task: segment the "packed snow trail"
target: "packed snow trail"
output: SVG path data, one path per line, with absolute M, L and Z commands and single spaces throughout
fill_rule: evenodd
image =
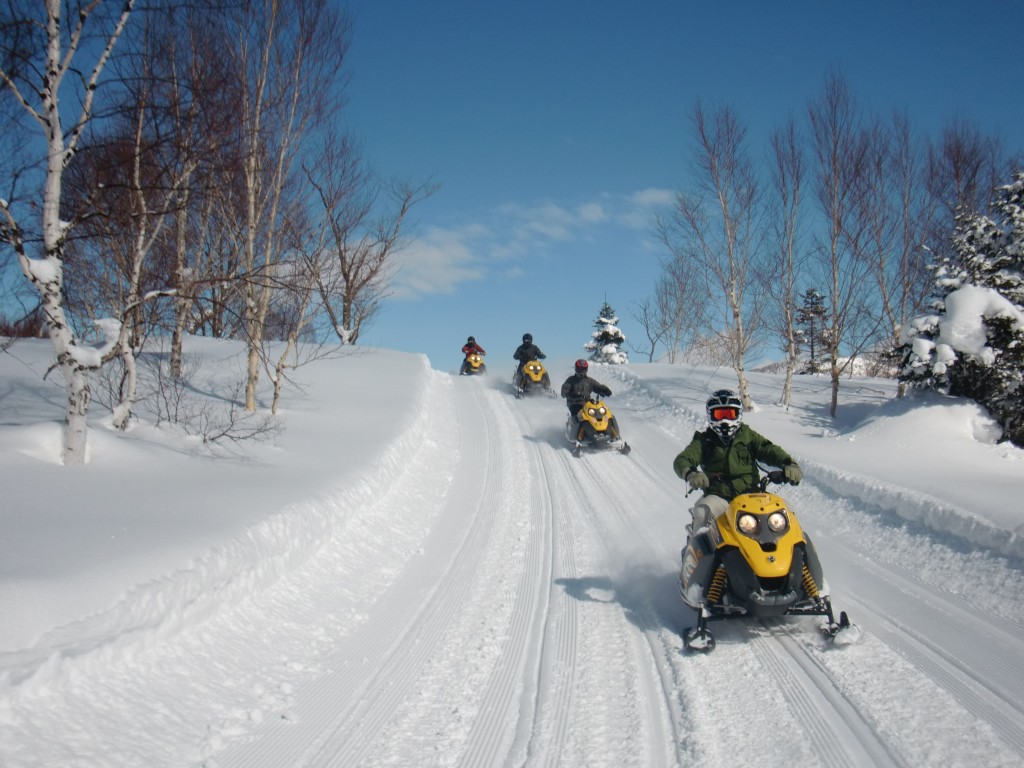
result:
M 563 642 L 548 665 L 563 676 L 537 680 L 538 718 L 533 725 L 536 734 L 528 765 L 585 765 L 597 755 L 615 755 L 622 765 L 678 765 L 679 757 L 678 739 L 670 713 L 671 688 L 667 691 L 646 637 L 635 629 L 646 599 L 629 611 L 615 573 L 621 564 L 609 553 L 608 540 L 631 534 L 623 516 L 622 491 L 606 481 L 600 467 L 612 472 L 615 464 L 631 460 L 611 448 L 573 458 L 562 429 L 566 411 L 560 401 L 532 400 L 517 405 L 526 438 L 537 446 L 540 471 L 550 490 L 557 490 L 563 500 L 558 503 L 562 548 L 560 572 L 556 572 L 554 598 L 563 614 L 551 613 L 548 633 L 562 632 Z M 637 487 L 633 502 L 646 503 L 646 488 Z
M 691 497 L 671 469 L 672 458 L 700 425 L 700 413 L 674 405 L 672 388 L 706 383 L 643 381 L 627 370 L 603 372 L 616 394 L 610 401 L 633 452 L 589 451 L 574 459 L 564 436 L 565 406 L 556 398 L 516 398 L 496 379 L 456 377 L 424 369 L 408 389 L 416 394 L 402 415 L 407 425 L 360 482 L 313 507 L 286 511 L 283 530 L 310 520 L 324 529 L 320 548 L 304 558 L 281 552 L 277 581 L 240 572 L 205 596 L 203 621 L 140 632 L 39 669 L 0 711 L 3 768 L 97 765 L 216 768 L 433 766 L 582 768 L 596 765 L 668 768 L 768 762 L 806 766 L 1016 766 L 1024 762 L 1024 581 L 1018 565 L 906 524 L 895 513 L 908 491 L 888 491 L 845 477 L 842 492 L 829 484 L 843 469 L 807 462 L 805 483 L 782 490 L 818 546 L 836 610 L 846 610 L 864 633 L 858 645 L 832 648 L 819 637 L 817 616 L 715 623 L 718 650 L 706 655 L 684 652 L 680 634 L 690 619 L 679 599 L 676 577 Z M 208 609 L 219 594 L 221 610 Z
M 513 618 L 512 606 L 526 609 L 540 598 L 534 593 L 523 595 L 525 606 L 517 605 L 516 594 L 534 584 L 521 585 L 524 561 L 544 561 L 545 524 L 534 525 L 520 513 L 528 507 L 527 487 L 514 482 L 521 473 L 521 451 L 493 451 L 488 447 L 505 442 L 509 430 L 502 413 L 486 403 L 486 391 L 473 381 L 455 380 L 454 397 L 434 398 L 432 408 L 437 411 L 430 433 L 454 440 L 434 446 L 435 451 L 451 451 L 456 460 L 441 497 L 413 493 L 399 502 L 428 508 L 439 503 L 437 517 L 418 549 L 407 562 L 394 564 L 403 570 L 368 612 L 368 618 L 348 642 L 336 642 L 325 662 L 334 670 L 311 684 L 315 692 L 297 724 L 269 722 L 248 743 L 217 756 L 222 766 L 331 765 L 399 765 L 412 749 L 430 763 L 429 753 L 443 744 L 445 752 L 508 742 L 507 726 L 515 718 L 501 717 L 482 727 L 475 714 L 491 707 L 508 707 L 516 676 L 490 694 L 487 688 Z M 528 648 L 527 629 L 512 632 L 519 648 Z M 410 490 L 424 482 L 427 478 L 411 472 Z M 459 685 L 454 689 L 446 683 L 455 668 Z M 508 541 L 524 541 L 522 548 L 509 550 Z M 387 754 L 391 745 L 402 749 L 398 755 Z
M 218 766 L 337 765 L 434 765 L 589 765 L 595 755 L 613 755 L 615 765 L 674 766 L 680 763 L 669 699 L 649 645 L 614 598 L 609 577 L 586 575 L 605 572 L 608 521 L 621 526 L 622 491 L 608 494 L 599 477 L 567 453 L 561 432 L 549 429 L 551 415 L 564 412 L 560 405 L 547 402 L 534 419 L 528 416 L 535 403 L 519 403 L 475 378 L 453 380 L 453 405 L 438 412 L 457 414 L 457 458 L 434 524 L 422 545 L 422 563 L 410 561 L 351 637 L 339 640 L 320 664 L 332 670 L 294 691 L 293 717 L 262 722 L 240 742 L 215 755 Z M 617 456 L 594 456 L 595 461 L 627 460 Z

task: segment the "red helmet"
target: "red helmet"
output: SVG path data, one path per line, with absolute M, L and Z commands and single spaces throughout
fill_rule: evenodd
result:
M 575 363 L 575 371 L 580 374 L 585 374 L 588 369 L 588 362 L 583 359 L 578 359 Z

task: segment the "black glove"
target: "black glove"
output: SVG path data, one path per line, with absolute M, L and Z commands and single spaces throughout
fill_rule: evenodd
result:
M 792 463 L 783 467 L 783 473 L 787 482 L 795 486 L 801 482 L 803 475 L 802 471 L 798 464 Z
M 702 471 L 695 468 L 687 472 L 684 479 L 689 485 L 691 490 L 706 490 L 709 486 L 709 477 Z

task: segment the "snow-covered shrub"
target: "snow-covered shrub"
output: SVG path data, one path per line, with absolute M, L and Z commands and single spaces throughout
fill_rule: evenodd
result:
M 956 396 L 968 397 L 986 407 L 1004 428 L 1004 438 L 1024 448 L 1024 172 L 1017 174 L 1013 183 L 1001 189 L 990 217 L 975 214 L 958 217 L 951 256 L 936 266 L 933 313 L 916 318 L 904 331 L 901 348 L 903 367 L 899 378 L 914 387 L 935 389 Z

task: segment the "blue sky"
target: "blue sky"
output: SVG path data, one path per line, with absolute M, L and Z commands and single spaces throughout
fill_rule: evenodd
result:
M 1021 64 L 1024 3 L 1019 0 L 931 1 L 736 0 L 730 3 L 649 0 L 627 3 L 598 0 L 494 1 L 348 0 L 354 18 L 346 124 L 362 141 L 367 160 L 381 175 L 440 183 L 440 191 L 413 211 L 415 240 L 404 253 L 394 292 L 362 343 L 428 354 L 435 368 L 456 369 L 465 337 L 472 333 L 487 350 L 492 373 L 512 373 L 512 351 L 527 330 L 552 360 L 578 358 L 605 297 L 614 306 L 629 342 L 643 346 L 641 329 L 630 315 L 635 303 L 650 295 L 666 252 L 653 236 L 654 217 L 685 184 L 690 145 L 688 115 L 695 102 L 730 105 L 748 127 L 752 151 L 761 152 L 769 131 L 792 115 L 800 119 L 832 70 L 842 73 L 862 107 L 881 114 L 905 108 L 914 125 L 936 137 L 946 121 L 958 115 L 1003 138 L 1010 150 L 1024 150 L 1024 68 Z

